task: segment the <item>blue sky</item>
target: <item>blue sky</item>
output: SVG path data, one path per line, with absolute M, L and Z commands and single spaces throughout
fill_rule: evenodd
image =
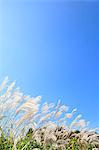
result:
M 33 96 L 42 95 L 44 101 L 55 102 L 59 99 L 64 103 L 68 105 L 72 108 L 77 107 L 79 111 L 85 118 L 91 122 L 91 126 L 94 127 L 99 125 L 99 68 L 98 70 L 99 64 L 99 51 L 98 53 L 99 45 L 98 41 L 99 37 L 99 2 L 76 2 L 54 1 L 50 2 L 38 1 L 37 2 L 30 0 L 21 1 L 17 0 L 11 1 L 2 0 L 0 3 L 0 75 L 1 81 L 8 74 L 10 81 L 17 80 L 17 85 L 21 87 L 22 91 L 29 94 Z

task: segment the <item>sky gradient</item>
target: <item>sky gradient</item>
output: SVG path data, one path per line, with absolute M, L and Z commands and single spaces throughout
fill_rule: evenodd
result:
M 44 101 L 55 102 L 59 99 L 61 99 L 63 103 L 68 105 L 72 108 L 77 107 L 80 114 L 81 112 L 85 119 L 89 120 L 91 122 L 91 126 L 94 127 L 99 126 L 99 60 L 99 21 L 99 2 L 65 2 L 61 1 L 43 2 L 45 1 L 39 2 L 32 1 L 27 0 L 23 1 L 22 0 L 18 1 L 17 0 L 11 1 L 1 0 L 0 3 L 0 81 L 6 76 L 8 75 L 10 81 L 16 80 L 17 85 L 21 87 L 22 91 L 33 96 L 42 95 Z

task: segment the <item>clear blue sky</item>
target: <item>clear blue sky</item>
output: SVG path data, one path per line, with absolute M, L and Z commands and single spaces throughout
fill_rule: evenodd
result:
M 63 103 L 67 104 L 71 107 L 77 107 L 80 113 L 82 113 L 84 117 L 91 122 L 91 126 L 94 127 L 99 125 L 99 60 L 99 21 L 99 2 L 62 2 L 61 0 L 56 2 L 52 1 L 53 2 L 38 2 L 26 0 L 24 2 L 21 0 L 1 0 L 0 3 L 0 77 L 0 81 L 8 74 L 10 81 L 17 80 L 17 85 L 21 87 L 22 91 L 29 94 L 33 96 L 42 95 L 44 101 L 55 102 L 60 98 Z

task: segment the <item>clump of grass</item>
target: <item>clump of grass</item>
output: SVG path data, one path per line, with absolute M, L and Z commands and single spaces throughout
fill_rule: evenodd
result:
M 0 128 L 1 126 L 0 133 L 0 150 L 11 150 L 9 149 L 16 150 L 23 150 L 27 149 L 27 150 L 36 148 L 49 150 L 53 150 L 57 149 L 62 150 L 66 149 L 69 150 L 69 149 L 74 150 L 85 150 L 97 147 L 98 149 L 99 147 L 99 135 L 94 131 L 96 130 L 92 131 L 88 129 L 88 122 L 84 119 L 81 118 L 81 114 L 76 115 L 77 108 L 73 108 L 71 111 L 67 105 L 62 105 L 60 100 L 55 104 L 46 102 L 42 104 L 41 100 L 41 96 L 33 97 L 32 97 L 28 95 L 24 95 L 20 90 L 20 88 L 16 88 L 15 86 L 15 82 L 8 84 L 8 77 L 6 77 L 2 83 L 0 87 Z

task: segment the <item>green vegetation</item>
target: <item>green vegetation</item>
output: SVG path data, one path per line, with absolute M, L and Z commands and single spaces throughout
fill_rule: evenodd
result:
M 53 145 L 53 148 L 51 144 L 49 145 L 43 146 L 45 145 L 37 143 L 37 141 L 35 141 L 32 137 L 32 132 L 29 131 L 24 138 L 19 140 L 16 146 L 16 149 L 19 150 L 31 150 L 35 149 L 36 150 L 36 149 L 41 150 L 58 150 Z M 93 146 L 89 144 L 88 147 L 88 149 L 86 149 L 80 148 L 80 147 L 79 143 L 78 143 L 76 138 L 72 138 L 69 142 L 69 143 L 64 145 L 64 147 L 61 147 L 57 148 L 60 150 L 65 150 L 63 149 L 68 150 L 92 150 L 93 148 Z M 7 136 L 6 138 L 2 132 L 0 139 L 0 150 L 14 150 L 14 142 L 13 140 L 8 138 Z

